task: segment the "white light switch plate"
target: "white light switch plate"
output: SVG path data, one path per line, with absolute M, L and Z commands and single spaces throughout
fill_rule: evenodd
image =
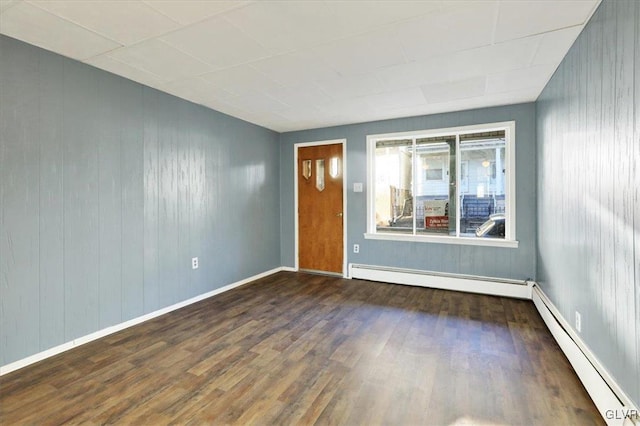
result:
M 356 192 L 363 192 L 363 183 L 354 183 L 353 186 L 353 191 Z

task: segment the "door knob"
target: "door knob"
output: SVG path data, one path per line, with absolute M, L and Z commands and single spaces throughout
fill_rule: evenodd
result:
M 343 213 L 341 212 L 339 213 L 337 213 L 336 216 L 339 217 L 343 217 Z

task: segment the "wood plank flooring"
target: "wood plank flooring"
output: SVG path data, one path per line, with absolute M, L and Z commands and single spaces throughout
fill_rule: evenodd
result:
M 531 302 L 503 298 L 305 274 L 282 272 L 109 336 L 12 373 L 0 377 L 0 424 L 229 424 L 436 425 L 469 424 L 495 425 L 604 424 L 599 414 Z

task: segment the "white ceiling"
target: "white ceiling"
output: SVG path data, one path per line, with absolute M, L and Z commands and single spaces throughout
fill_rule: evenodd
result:
M 0 32 L 205 106 L 280 132 L 359 122 L 534 101 L 601 0 L 417 1 L 299 1 L 191 1 L 187 0 L 105 1 L 76 0 L 60 1 L 0 0 Z

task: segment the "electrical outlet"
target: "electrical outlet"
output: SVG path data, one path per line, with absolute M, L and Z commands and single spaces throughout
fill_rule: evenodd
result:
M 192 269 L 198 269 L 199 266 L 198 257 L 193 257 L 192 260 Z
M 360 249 L 359 244 L 354 244 L 353 247 L 353 252 L 355 253 L 359 253 Z
M 581 315 L 577 310 L 575 313 L 575 327 L 578 332 L 581 332 Z

